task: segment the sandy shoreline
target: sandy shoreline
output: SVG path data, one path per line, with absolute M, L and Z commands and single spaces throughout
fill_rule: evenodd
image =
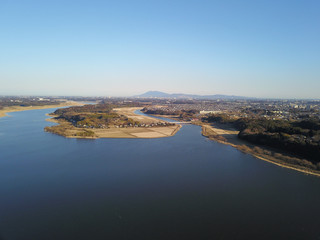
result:
M 8 116 L 7 113 L 14 112 L 31 110 L 44 109 L 52 108 L 56 108 L 68 106 L 79 106 L 83 105 L 82 103 L 71 101 L 66 101 L 68 102 L 63 102 L 59 104 L 52 105 L 36 106 L 30 106 L 26 107 L 18 106 L 6 107 L 0 110 L 0 117 L 3 117 Z
M 155 138 L 170 137 L 174 135 L 178 132 L 182 125 L 165 126 L 153 127 L 135 127 L 119 128 L 113 127 L 101 129 L 99 128 L 78 128 L 74 126 L 70 123 L 63 120 L 56 120 L 51 118 L 46 120 L 57 123 L 58 125 L 50 127 L 45 128 L 45 131 L 60 135 L 69 138 L 86 138 L 90 139 L 105 138 Z M 119 114 L 124 115 L 132 119 L 143 123 L 148 124 L 155 122 L 164 122 L 166 121 L 156 119 L 148 116 L 138 115 L 133 112 L 142 108 L 133 107 L 131 108 L 121 108 L 113 109 Z M 84 136 L 88 131 L 93 132 L 95 136 Z
M 290 169 L 304 173 L 314 175 L 320 177 L 320 172 L 309 169 L 284 162 L 280 159 L 276 159 L 276 158 L 268 155 L 255 153 L 252 149 L 255 145 L 249 143 L 245 141 L 238 138 L 238 131 L 231 129 L 224 129 L 220 127 L 213 126 L 205 124 L 202 124 L 202 135 L 210 139 L 218 142 L 224 144 L 231 146 L 247 154 L 249 154 L 259 159 L 276 165 L 282 167 Z

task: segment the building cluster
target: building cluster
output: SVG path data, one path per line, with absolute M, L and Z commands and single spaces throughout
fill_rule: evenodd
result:
M 128 123 L 130 124 L 113 124 L 112 126 L 115 128 L 135 128 L 142 127 L 146 128 L 155 127 L 163 127 L 175 125 L 174 123 L 164 122 L 153 122 L 155 123 L 143 124 L 145 123 L 134 124 Z M 106 129 L 110 128 L 110 125 L 103 124 L 99 124 L 98 126 L 89 125 L 72 122 L 75 127 L 86 128 L 97 128 Z
M 316 118 L 320 119 L 320 101 L 312 100 L 252 100 L 209 100 L 203 101 L 195 100 L 194 103 L 182 104 L 167 103 L 165 106 L 149 106 L 148 109 L 153 110 L 161 110 L 165 112 L 174 112 L 196 110 L 200 115 L 226 113 L 232 117 L 239 118 L 248 117 L 252 118 L 257 117 L 275 120 L 279 119 L 290 120 L 301 120 L 305 118 Z
M 133 128 L 142 127 L 148 128 L 153 127 L 162 127 L 175 125 L 174 123 L 164 122 L 154 122 L 156 123 L 143 124 L 145 123 L 139 124 L 134 124 L 136 125 L 130 124 L 126 124 L 114 125 L 114 127 L 118 128 L 122 128 L 135 127 Z

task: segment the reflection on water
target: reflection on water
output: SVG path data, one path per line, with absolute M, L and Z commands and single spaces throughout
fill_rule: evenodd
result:
M 316 239 L 320 237 L 318 230 L 320 207 L 320 179 L 269 164 L 242 153 L 231 147 L 208 140 L 201 136 L 201 130 L 199 126 L 185 125 L 174 137 L 154 139 L 99 139 L 93 140 L 69 139 L 42 131 L 44 127 L 54 123 L 44 121 L 46 113 L 53 111 L 47 109 L 12 113 L 10 121 L 0 118 L 0 147 L 0 230 L 2 239 L 176 239 Z

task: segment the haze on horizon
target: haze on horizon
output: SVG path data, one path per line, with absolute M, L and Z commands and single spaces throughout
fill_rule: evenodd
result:
M 181 1 L 97 1 L 11 1 L 3 0 L 0 5 L 0 65 L 0 95 L 70 95 L 131 96 L 154 90 L 172 93 L 207 94 L 222 94 L 253 97 L 274 98 L 320 98 L 320 74 L 319 70 L 320 54 L 319 1 L 314 0 L 300 1 L 238 1 L 234 0 L 224 1 Z

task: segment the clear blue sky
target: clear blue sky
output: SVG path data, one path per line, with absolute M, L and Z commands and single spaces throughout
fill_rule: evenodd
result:
M 286 0 L 219 1 L 157 0 L 104 1 L 90 0 L 62 1 L 24 0 L 18 1 L 0 0 L 0 94 L 73 95 L 89 95 L 122 96 L 138 94 L 150 90 L 199 94 L 228 94 L 259 97 L 300 98 L 320 98 L 320 1 Z

